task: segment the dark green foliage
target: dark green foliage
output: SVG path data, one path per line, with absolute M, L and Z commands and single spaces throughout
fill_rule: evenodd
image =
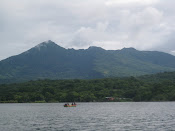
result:
M 69 80 L 43 80 L 31 81 L 23 83 L 13 84 L 4 84 L 0 85 L 0 102 L 72 102 L 74 101 L 79 102 L 102 101 L 106 101 L 105 97 L 113 97 L 116 99 L 113 101 L 175 101 L 175 72 L 164 72 L 166 73 L 161 73 L 154 75 L 144 76 L 136 78 L 135 77 L 115 78 L 98 79 L 90 80 L 83 80 L 79 79 Z
M 167 71 L 175 71 L 175 56 L 168 54 L 160 52 L 143 51 L 139 51 L 132 48 L 125 48 L 121 50 L 105 50 L 101 48 L 97 47 L 91 47 L 85 50 L 83 49 L 78 50 L 70 49 L 66 49 L 59 46 L 51 41 L 47 41 L 49 42 L 44 42 L 33 48 L 23 53 L 16 56 L 13 56 L 4 60 L 0 61 L 0 83 L 7 83 L 22 82 L 30 80 L 45 79 L 93 79 L 111 77 L 141 76 L 141 75 Z

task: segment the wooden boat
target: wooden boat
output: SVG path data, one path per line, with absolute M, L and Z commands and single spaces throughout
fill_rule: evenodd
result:
M 76 107 L 76 104 L 72 105 L 73 104 L 67 105 L 69 104 L 65 104 L 64 107 Z

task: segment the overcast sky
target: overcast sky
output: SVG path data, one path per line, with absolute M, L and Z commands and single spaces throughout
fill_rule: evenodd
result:
M 66 48 L 73 48 L 77 49 L 86 48 L 90 46 L 98 46 L 106 49 L 110 49 L 114 50 L 123 48 L 124 47 L 133 47 L 139 50 L 154 50 L 167 52 L 172 54 L 175 53 L 175 0 L 0 0 L 0 60 L 23 52 L 44 41 L 51 40 L 55 42 L 59 45 Z

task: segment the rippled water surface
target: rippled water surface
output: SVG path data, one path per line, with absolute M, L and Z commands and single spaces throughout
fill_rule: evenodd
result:
M 78 103 L 77 107 L 63 107 L 63 103 L 50 103 L 18 104 L 0 104 L 0 131 L 36 131 L 34 130 L 50 131 L 65 130 L 63 131 L 74 130 L 84 130 L 89 131 L 93 130 L 106 131 L 111 131 L 115 130 L 120 131 L 141 130 L 149 131 L 154 130 L 160 131 L 160 130 L 164 131 L 168 131 L 175 130 L 175 102 L 137 102 L 139 103 L 133 102 L 129 103 L 127 102 L 121 103 L 117 103 L 110 102 L 112 103 Z

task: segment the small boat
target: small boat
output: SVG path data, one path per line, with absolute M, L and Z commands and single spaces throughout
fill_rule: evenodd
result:
M 64 107 L 76 107 L 76 104 L 72 104 L 68 105 L 70 104 L 65 104 Z

